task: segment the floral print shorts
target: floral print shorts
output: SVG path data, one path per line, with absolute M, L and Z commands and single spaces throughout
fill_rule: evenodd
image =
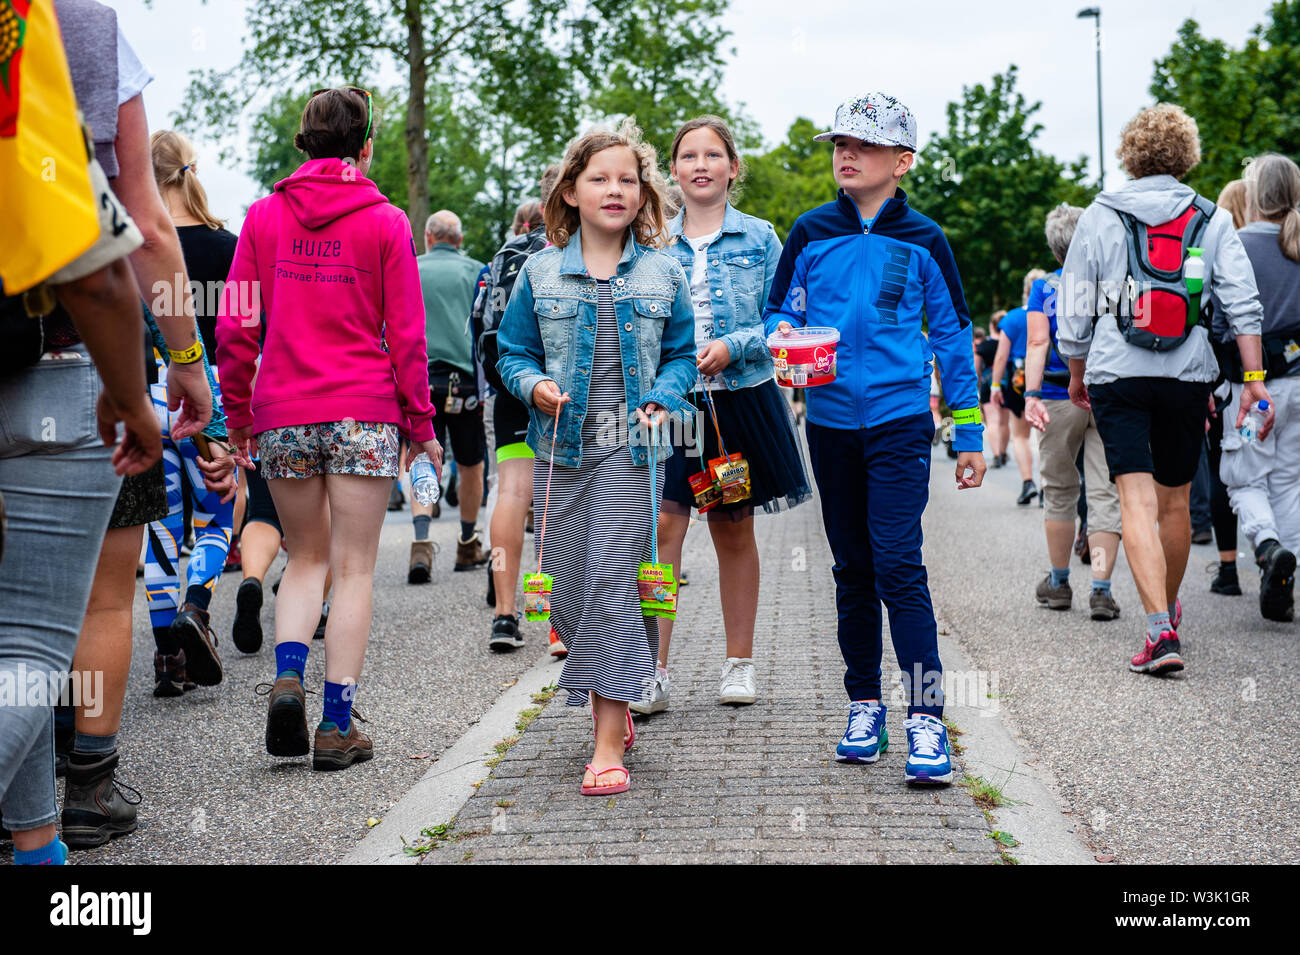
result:
M 264 478 L 304 478 L 328 474 L 360 475 L 370 477 L 395 478 L 398 474 L 400 442 L 398 428 L 393 424 L 346 420 L 285 427 L 262 432 L 257 435 L 260 469 Z

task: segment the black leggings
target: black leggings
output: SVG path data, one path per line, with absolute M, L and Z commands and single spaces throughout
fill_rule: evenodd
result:
M 1228 402 L 1221 403 L 1216 397 L 1215 402 L 1216 413 L 1209 418 L 1210 426 L 1206 436 L 1207 450 L 1211 484 L 1210 502 L 1213 526 L 1218 550 L 1236 552 L 1238 544 L 1237 533 L 1237 518 L 1231 507 L 1228 492 L 1220 477 L 1220 464 L 1222 455 L 1223 417 Z

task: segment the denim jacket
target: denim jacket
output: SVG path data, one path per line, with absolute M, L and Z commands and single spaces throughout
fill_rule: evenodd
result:
M 719 376 L 729 390 L 751 387 L 771 378 L 774 373 L 773 358 L 766 344 L 762 315 L 782 252 L 782 245 L 769 222 L 740 212 L 728 203 L 719 237 L 708 249 L 709 263 L 708 273 L 715 337 L 726 344 L 730 355 L 730 364 Z M 696 254 L 683 234 L 684 210 L 669 223 L 670 243 L 666 250 L 675 257 L 689 277 Z
M 512 292 L 497 336 L 500 358 L 496 367 L 505 386 L 531 409 L 527 443 L 539 458 L 550 459 L 554 420 L 532 406 L 533 389 L 543 380 L 551 379 L 571 398 L 561 412 L 553 460 L 562 466 L 575 467 L 581 464 L 583 420 L 587 409 L 589 376 L 595 352 L 598 290 L 582 259 L 580 229 L 563 248 L 550 246 L 528 258 Z M 619 329 L 629 429 L 635 424 L 635 410 L 653 401 L 675 416 L 694 409 L 683 399 L 696 380 L 693 309 L 685 274 L 671 257 L 636 242 L 630 232 L 610 287 Z M 632 462 L 638 466 L 648 464 L 648 453 L 634 431 L 629 440 Z M 659 458 L 671 455 L 671 444 L 660 439 Z

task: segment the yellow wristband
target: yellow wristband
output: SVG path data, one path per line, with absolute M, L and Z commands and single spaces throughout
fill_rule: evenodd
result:
M 991 390 L 1001 390 L 1003 386 L 999 383 L 992 383 L 990 386 Z
M 965 409 L 952 409 L 952 418 L 955 424 L 978 424 L 982 423 L 981 410 L 977 407 Z
M 1243 378 L 1245 382 L 1261 381 L 1265 380 L 1266 374 L 1263 370 L 1259 370 L 1257 371 L 1248 371 L 1244 372 Z
M 202 340 L 200 339 L 187 349 L 181 350 L 168 349 L 172 363 L 184 365 L 197 362 L 202 358 L 203 352 Z

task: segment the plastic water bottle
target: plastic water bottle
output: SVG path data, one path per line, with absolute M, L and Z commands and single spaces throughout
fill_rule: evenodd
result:
M 1260 400 L 1247 415 L 1245 421 L 1239 429 L 1240 436 L 1245 443 L 1255 443 L 1258 439 L 1258 431 L 1266 419 L 1269 406 L 1268 400 Z
M 1205 267 L 1202 248 L 1188 247 L 1188 256 L 1184 263 L 1184 279 L 1189 298 L 1189 321 L 1194 321 L 1200 316 L 1200 305 L 1205 273 Z
M 412 492 L 415 499 L 421 506 L 430 506 L 438 501 L 441 491 L 440 482 L 427 453 L 422 452 L 417 455 L 412 464 L 411 471 Z

